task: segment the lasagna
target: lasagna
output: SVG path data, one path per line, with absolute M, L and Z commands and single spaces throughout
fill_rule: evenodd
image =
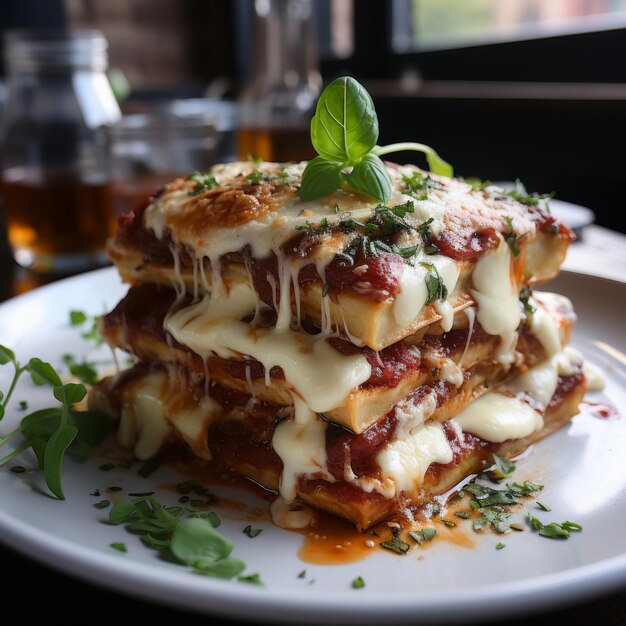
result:
M 215 166 L 203 184 L 193 177 L 174 180 L 141 208 L 123 216 L 108 251 L 130 291 L 100 323 L 104 341 L 137 357 L 134 366 L 101 382 L 90 394 L 90 405 L 107 411 L 119 420 L 117 438 L 141 460 L 157 455 L 165 447 L 182 443 L 207 462 L 215 461 L 277 493 L 282 505 L 303 502 L 348 519 L 361 530 L 398 513 L 409 514 L 490 464 L 493 453 L 510 458 L 571 420 L 587 387 L 580 354 L 567 346 L 575 316 L 567 298 L 533 289 L 557 274 L 573 232 L 555 220 L 539 198 L 430 174 L 415 167 L 385 163 L 393 184 L 391 200 L 382 205 L 345 186 L 319 200 L 302 202 L 297 194 L 304 165 L 241 162 Z

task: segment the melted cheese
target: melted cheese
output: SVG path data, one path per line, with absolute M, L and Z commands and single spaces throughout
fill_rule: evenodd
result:
M 473 272 L 472 279 L 474 287 L 471 291 L 473 297 L 477 305 L 477 319 L 487 333 L 500 336 L 501 340 L 496 359 L 501 363 L 508 364 L 513 363 L 515 359 L 515 347 L 517 339 L 517 331 L 521 318 L 518 298 L 519 294 L 511 275 L 511 253 L 508 245 L 500 236 L 500 242 L 497 248 L 479 259 Z
M 606 383 L 603 372 L 595 364 L 585 361 L 583 369 L 587 382 L 589 391 L 600 391 L 604 389 Z
M 433 463 L 450 463 L 453 458 L 452 450 L 440 423 L 436 422 L 424 424 L 407 437 L 390 442 L 376 457 L 376 463 L 380 469 L 383 482 L 390 481 L 395 485 L 395 493 L 405 492 L 413 492 L 420 487 L 429 466 Z
M 525 437 L 542 428 L 543 420 L 541 413 L 535 410 L 518 396 L 509 396 L 494 392 L 490 392 L 473 401 L 453 420 L 459 425 L 463 431 L 471 433 L 487 441 L 500 443 L 510 439 L 517 439 Z
M 121 418 L 118 436 L 120 443 L 126 447 L 132 447 L 137 458 L 143 460 L 150 458 L 157 454 L 163 444 L 171 433 L 171 427 L 167 419 L 162 400 L 162 394 L 164 375 L 160 374 L 152 374 L 144 377 L 130 388 L 130 393 L 125 394 L 125 399 L 121 413 Z
M 394 415 L 396 419 L 396 423 L 395 436 L 400 439 L 404 438 L 410 434 L 414 429 L 420 426 L 433 414 L 437 407 L 437 395 L 433 390 L 431 392 L 418 400 L 411 398 L 403 399 L 396 404 Z
M 279 527 L 290 530 L 296 530 L 305 528 L 313 524 L 315 517 L 312 510 L 307 506 L 297 502 L 288 502 L 279 496 L 272 503 L 270 507 L 270 511 L 273 523 Z
M 294 417 L 280 422 L 276 428 L 272 440 L 272 446 L 282 461 L 283 465 L 279 488 L 280 496 L 287 502 L 293 501 L 297 493 L 298 477 L 315 476 L 322 477 L 332 481 L 332 477 L 328 472 L 326 466 L 326 422 L 319 418 L 301 399 L 294 395 Z
M 175 339 L 203 357 L 208 357 L 212 352 L 225 359 L 245 355 L 251 356 L 263 364 L 267 373 L 275 366 L 283 370 L 287 383 L 303 398 L 311 410 L 318 412 L 328 411 L 340 405 L 352 390 L 370 377 L 371 367 L 361 354 L 343 355 L 330 346 L 323 337 L 309 335 L 301 331 L 270 329 L 256 329 L 238 319 L 247 312 L 254 311 L 254 294 L 250 288 L 239 285 L 236 290 L 245 292 L 247 296 L 235 295 L 229 298 L 213 300 L 207 295 L 198 303 L 176 312 L 167 318 L 165 327 Z
M 396 296 L 393 310 L 395 321 L 399 327 L 404 327 L 410 324 L 418 317 L 425 305 L 428 298 L 428 292 L 426 284 L 426 278 L 429 270 L 420 263 L 423 262 L 434 265 L 450 295 L 453 291 L 459 278 L 459 269 L 456 263 L 450 258 L 440 255 L 425 255 L 419 254 L 413 266 L 405 263 L 400 279 L 400 291 Z M 446 300 L 436 302 L 439 312 L 443 318 L 443 323 L 451 328 L 453 319 L 452 308 Z

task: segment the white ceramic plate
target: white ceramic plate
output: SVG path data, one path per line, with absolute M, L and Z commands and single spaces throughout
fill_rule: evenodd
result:
M 602 420 L 582 413 L 565 429 L 537 445 L 531 454 L 517 464 L 516 480 L 530 479 L 547 485 L 540 499 L 553 507 L 551 513 L 532 511 L 545 522 L 571 520 L 583 524 L 584 530 L 565 541 L 548 540 L 528 531 L 500 537 L 490 533 L 479 535 L 466 531 L 475 547 L 463 548 L 439 541 L 401 557 L 376 549 L 365 561 L 344 565 L 326 566 L 305 564 L 296 556 L 303 538 L 260 521 L 263 533 L 252 541 L 241 532 L 249 522 L 245 515 L 218 509 L 224 521 L 219 529 L 236 541 L 235 555 L 248 562 L 248 573 L 259 572 L 266 584 L 262 587 L 196 576 L 187 569 L 159 560 L 155 552 L 144 547 L 138 537 L 105 523 L 108 511 L 93 508 L 95 498 L 87 494 L 96 489 L 118 484 L 128 491 L 146 491 L 177 480 L 166 467 L 146 479 L 124 470 L 99 471 L 97 458 L 83 466 L 66 462 L 64 477 L 67 500 L 62 502 L 47 497 L 36 474 L 0 471 L 0 540 L 52 566 L 99 584 L 149 599 L 196 610 L 269 621 L 387 623 L 465 620 L 537 611 L 609 591 L 626 583 L 626 533 L 622 531 L 626 510 L 626 419 Z M 98 314 L 114 305 L 124 291 L 113 269 L 106 269 L 59 282 L 0 305 L 0 342 L 14 348 L 21 359 L 37 356 L 59 365 L 65 352 L 93 357 L 78 330 L 68 325 L 68 310 L 75 308 Z M 626 284 L 565 272 L 552 288 L 573 298 L 580 319 L 572 342 L 607 373 L 607 391 L 592 400 L 609 399 L 616 407 L 626 407 L 626 340 L 622 324 L 626 316 Z M 24 379 L 14 396 L 16 401 L 27 399 L 31 409 L 50 401 Z M 21 417 L 16 409 L 10 410 L 0 429 L 3 433 Z M 123 541 L 129 546 L 128 554 L 115 553 L 108 544 Z M 351 581 L 360 574 L 368 586 L 361 590 L 351 589 Z M 0 389 L 7 390 L 8 366 L 0 368 Z M 163 490 L 158 498 L 173 502 L 176 496 Z M 96 358 L 107 358 L 106 347 Z M 494 550 L 500 540 L 506 549 Z M 521 521 L 526 511 L 515 513 Z M 305 568 L 306 578 L 297 576 Z

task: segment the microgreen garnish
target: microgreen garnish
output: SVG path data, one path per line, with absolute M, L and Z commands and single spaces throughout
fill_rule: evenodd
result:
M 437 300 L 445 300 L 448 294 L 448 290 L 442 278 L 437 269 L 433 264 L 425 262 L 420 262 L 420 265 L 425 268 L 428 272 L 425 277 L 425 281 L 427 289 L 427 298 L 425 304 L 429 304 Z
M 70 324 L 73 326 L 79 326 L 86 322 L 88 318 L 87 314 L 85 312 L 77 310 L 71 310 L 69 316 L 70 314 Z
M 70 325 L 77 327 L 82 326 L 89 321 L 89 325 L 88 329 L 81 333 L 81 337 L 86 340 L 94 341 L 98 346 L 102 344 L 103 340 L 99 332 L 99 324 L 100 316 L 90 316 L 83 311 L 73 310 L 69 313 L 70 319 Z
M 109 520 L 113 525 L 126 524 L 127 531 L 140 535 L 146 544 L 175 558 L 180 563 L 192 567 L 197 573 L 209 576 L 231 579 L 241 574 L 245 568 L 245 563 L 230 556 L 235 544 L 216 530 L 210 520 L 199 513 L 182 520 L 185 510 L 181 507 L 165 507 L 153 498 L 133 500 L 121 500 L 112 507 L 109 513 Z M 257 582 L 250 579 L 243 582 Z
M 359 576 L 352 581 L 352 588 L 357 589 L 361 589 L 365 587 L 366 585 L 365 580 L 360 576 Z
M 5 410 L 19 380 L 25 372 L 29 373 L 34 384 L 41 386 L 46 385 L 52 387 L 53 395 L 60 405 L 35 411 L 22 419 L 19 427 L 0 439 L 0 446 L 5 445 L 20 433 L 24 440 L 12 451 L 0 459 L 1 466 L 30 448 L 35 454 L 39 468 L 43 473 L 47 486 L 56 498 L 65 499 L 61 482 L 61 468 L 66 452 L 71 446 L 77 453 L 78 460 L 84 460 L 89 456 L 92 446 L 111 432 L 112 422 L 108 416 L 95 411 L 76 411 L 73 405 L 83 400 L 87 392 L 82 384 L 63 384 L 56 370 L 48 363 L 36 358 L 31 358 L 23 367 L 9 348 L 0 345 L 0 365 L 11 364 L 14 370 L 12 380 L 6 394 L 0 393 L 0 419 L 4 416 Z
M 125 553 L 129 552 L 128 551 L 126 544 L 121 542 L 115 542 L 110 544 L 110 547 L 118 551 Z
M 187 178 L 196 184 L 188 193 L 189 196 L 195 196 L 206 192 L 219 186 L 219 184 L 212 172 L 208 171 L 204 173 L 195 172 Z
M 85 361 L 78 363 L 73 355 L 69 354 L 65 354 L 62 358 L 64 363 L 68 366 L 70 373 L 82 382 L 91 385 L 97 384 L 99 378 L 93 364 Z
M 410 548 L 410 545 L 399 538 L 395 537 L 380 543 L 380 546 L 386 549 L 397 553 L 403 555 L 407 553 Z
M 400 143 L 381 147 L 376 145 L 379 134 L 378 121 L 371 95 L 354 78 L 342 77 L 335 80 L 324 89 L 318 101 L 315 114 L 311 121 L 311 143 L 319 155 L 308 163 L 303 173 L 299 194 L 302 201 L 317 199 L 331 193 L 346 183 L 355 190 L 383 202 L 387 202 L 391 196 L 392 186 L 390 177 L 380 156 L 402 150 L 416 150 L 424 153 L 431 171 L 446 176 L 453 176 L 452 167 L 447 163 L 430 147 L 420 143 Z

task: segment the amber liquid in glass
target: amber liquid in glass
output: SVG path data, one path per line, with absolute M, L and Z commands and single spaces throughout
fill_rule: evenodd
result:
M 18 263 L 37 269 L 63 272 L 99 265 L 104 259 L 105 240 L 115 231 L 116 220 L 110 199 L 110 191 L 106 182 L 83 181 L 55 171 L 43 177 L 22 168 L 15 168 L 4 173 L 2 189 L 3 193 L 8 237 Z
M 238 155 L 241 160 L 246 160 L 250 157 L 261 158 L 266 161 L 282 162 L 307 160 L 316 156 L 310 141 L 310 132 L 308 128 L 275 127 L 277 128 L 241 128 L 238 132 Z

